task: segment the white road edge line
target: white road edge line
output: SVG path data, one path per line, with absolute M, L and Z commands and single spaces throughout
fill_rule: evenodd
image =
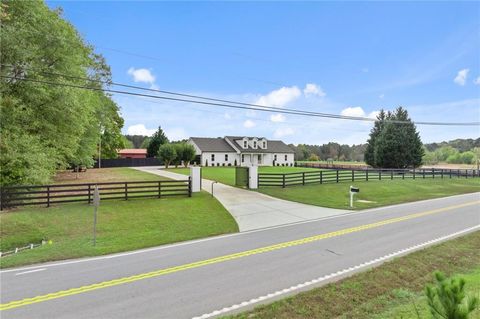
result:
M 444 236 L 418 244 L 372 260 L 323 276 L 303 283 L 255 298 L 218 310 L 195 317 L 191 319 L 205 319 L 210 318 L 236 310 L 240 308 L 248 306 L 285 294 L 290 293 L 303 288 L 320 283 L 320 282 L 344 275 L 344 274 L 352 272 L 362 268 L 388 260 L 400 255 L 437 243 L 480 228 L 480 224 L 448 235 Z
M 25 270 L 35 269 L 41 267 L 50 267 L 74 264 L 85 262 L 97 261 L 121 257 L 143 253 L 147 253 L 165 249 L 173 248 L 195 244 L 203 242 L 240 236 L 252 233 L 267 231 L 269 230 L 290 227 L 298 225 L 333 219 L 358 215 L 367 213 L 383 209 L 390 209 L 397 206 L 405 206 L 424 202 L 435 201 L 454 197 L 469 196 L 473 194 L 480 194 L 479 191 L 475 193 L 471 193 L 455 195 L 450 196 L 407 203 L 364 210 L 347 212 L 342 214 L 297 222 L 247 231 L 194 240 L 143 249 L 128 252 L 112 254 L 88 258 L 84 258 L 48 264 L 43 264 L 28 266 L 29 267 L 7 269 L 5 270 L 0 270 L 0 274 Z
M 27 274 L 31 273 L 38 272 L 46 270 L 46 268 L 39 268 L 41 269 L 36 269 L 22 272 L 18 273 L 15 274 L 15 276 Z

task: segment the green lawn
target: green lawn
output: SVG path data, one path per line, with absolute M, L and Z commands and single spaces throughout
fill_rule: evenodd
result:
M 52 244 L 0 258 L 1 268 L 48 261 L 106 254 L 137 249 L 238 231 L 238 227 L 232 217 L 219 202 L 205 192 L 193 193 L 193 198 L 181 197 L 158 199 L 139 199 L 127 201 L 103 201 L 98 211 L 97 246 L 93 248 L 92 241 L 93 207 L 86 204 L 66 204 L 49 208 L 31 207 L 0 214 L 0 224 L 1 250 L 4 251 L 31 243 L 39 243 L 42 239 L 53 240 Z
M 360 192 L 355 197 L 355 209 L 362 209 L 427 199 L 480 191 L 480 178 L 465 179 L 461 178 L 453 178 L 451 179 L 419 179 L 413 180 L 409 179 L 401 180 L 374 180 L 368 181 L 331 183 L 327 184 L 315 184 L 294 186 L 290 186 L 285 188 L 277 187 L 261 187 L 258 191 L 271 196 L 287 200 L 320 206 L 343 209 L 349 209 L 349 190 L 350 184 L 360 188 Z M 364 201 L 370 202 L 360 202 L 357 200 Z
M 480 231 L 397 258 L 378 267 L 352 276 L 348 278 L 283 299 L 228 318 L 243 319 L 290 319 L 313 318 L 346 318 L 367 319 L 418 318 L 415 312 L 415 306 L 420 311 L 420 318 L 430 318 L 423 291 L 426 284 L 432 282 L 432 273 L 437 270 L 443 271 L 449 276 L 459 274 L 467 280 L 466 289 L 468 293 L 473 293 L 480 297 Z M 471 318 L 480 318 L 480 309 Z
M 78 173 L 74 173 L 70 170 L 59 171 L 54 179 L 54 184 L 74 184 L 85 183 L 108 182 L 140 181 L 151 181 L 166 180 L 169 179 L 161 176 L 140 171 L 130 168 L 102 168 L 100 169 L 89 169 L 85 172 Z
M 235 167 L 202 167 L 202 177 L 206 179 L 217 181 L 224 184 L 235 186 Z M 276 167 L 270 166 L 259 166 L 259 173 L 285 173 L 302 172 L 311 170 L 318 171 L 318 169 L 313 168 L 291 167 L 284 167 L 280 166 Z M 173 172 L 186 175 L 190 175 L 190 168 L 170 168 L 166 170 Z

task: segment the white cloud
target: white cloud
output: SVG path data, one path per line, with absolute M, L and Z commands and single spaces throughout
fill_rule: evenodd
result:
M 277 113 L 279 114 L 274 114 L 270 116 L 270 120 L 273 122 L 285 122 L 286 118 L 283 114 Z
M 251 120 L 247 119 L 243 124 L 244 127 L 247 128 L 252 128 L 256 125 L 255 122 L 254 122 Z
M 277 138 L 281 138 L 289 135 L 293 135 L 295 132 L 292 128 L 288 127 L 283 127 L 285 128 L 279 128 L 274 131 L 274 137 Z
M 369 118 L 376 119 L 380 112 L 381 111 L 371 111 L 373 112 L 369 113 L 367 117 Z
M 469 69 L 463 69 L 459 71 L 458 71 L 457 75 L 454 80 L 455 83 L 459 85 L 464 86 L 466 82 L 469 71 Z
M 165 129 L 165 133 L 169 140 L 172 141 L 177 141 L 190 138 L 186 131 L 182 128 L 172 128 L 170 129 Z
M 134 82 L 138 82 L 147 83 L 153 85 L 154 85 L 155 80 L 155 76 L 152 74 L 150 70 L 144 68 L 136 69 L 132 67 L 127 71 L 127 74 L 131 75 L 133 78 Z
M 380 94 L 379 97 L 381 99 L 383 99 L 385 96 L 385 94 Z
M 290 102 L 300 97 L 301 96 L 301 92 L 299 88 L 295 86 L 290 87 L 283 87 L 277 90 L 271 92 L 266 95 L 260 97 L 260 98 L 254 103 L 258 105 L 265 106 L 284 107 Z
M 147 129 L 144 124 L 137 124 L 135 125 L 129 126 L 127 130 L 128 135 L 139 135 L 150 136 L 154 134 L 156 130 L 157 129 Z
M 326 94 L 319 85 L 317 85 L 313 83 L 307 83 L 303 91 L 306 96 L 311 95 L 315 95 L 321 97 L 327 96 L 326 95 Z
M 478 77 L 474 80 L 474 84 L 479 85 L 480 85 L 480 76 Z
M 360 107 L 349 107 L 345 109 L 344 108 L 341 112 L 341 115 L 346 116 L 360 117 L 364 117 L 365 115 L 365 111 Z
M 367 115 L 365 111 L 360 107 L 349 107 L 345 109 L 344 108 L 341 112 L 341 115 L 345 116 L 360 117 L 366 117 L 370 118 L 375 119 L 379 113 L 379 111 L 373 111 L 371 112 Z

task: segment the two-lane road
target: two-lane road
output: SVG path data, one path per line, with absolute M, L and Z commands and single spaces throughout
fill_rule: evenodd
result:
M 1 318 L 189 318 L 201 316 L 205 318 L 253 306 L 260 302 L 265 302 L 339 278 L 343 275 L 362 270 L 392 257 L 438 241 L 480 229 L 480 193 L 471 194 L 394 206 L 286 226 L 212 238 L 115 255 L 45 264 L 1 271 Z

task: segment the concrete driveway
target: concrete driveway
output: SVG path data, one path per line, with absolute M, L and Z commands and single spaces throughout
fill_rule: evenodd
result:
M 246 190 L 218 183 L 214 184 L 214 195 L 230 213 L 236 221 L 241 232 L 282 225 L 314 220 L 327 217 L 349 213 L 349 210 L 340 210 L 309 205 L 288 201 L 272 197 L 253 191 Z M 148 167 L 135 167 L 134 169 L 178 180 L 185 179 L 185 175 L 165 171 L 162 167 L 154 166 Z M 204 179 L 202 179 L 202 189 L 211 193 L 212 185 L 212 181 Z

